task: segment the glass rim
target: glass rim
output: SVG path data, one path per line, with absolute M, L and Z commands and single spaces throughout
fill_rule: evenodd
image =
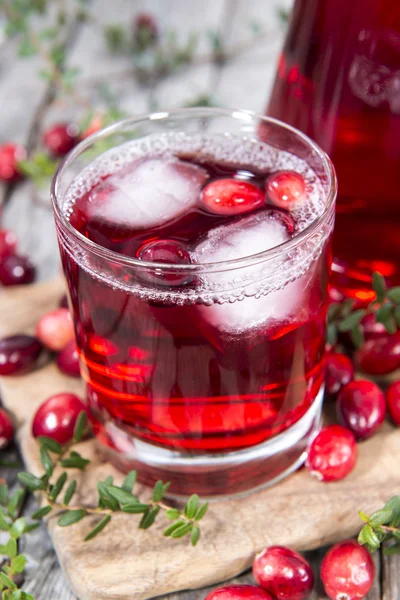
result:
M 187 107 L 187 108 L 145 113 L 116 122 L 90 135 L 74 147 L 63 159 L 58 166 L 53 176 L 50 189 L 52 205 L 56 221 L 60 222 L 70 235 L 88 250 L 100 257 L 123 265 L 142 269 L 161 270 L 165 272 L 197 272 L 240 268 L 277 257 L 284 251 L 289 251 L 299 246 L 314 234 L 330 215 L 335 203 L 337 192 L 337 179 L 333 165 L 329 157 L 311 138 L 292 126 L 272 117 L 263 116 L 249 110 L 212 107 Z M 59 194 L 59 183 L 68 167 L 86 150 L 90 148 L 94 143 L 140 122 L 157 121 L 165 121 L 172 117 L 200 117 L 223 116 L 249 122 L 255 119 L 278 126 L 292 133 L 311 147 L 318 156 L 329 179 L 328 183 L 329 189 L 324 209 L 306 228 L 289 239 L 278 245 L 258 253 L 249 255 L 239 259 L 191 264 L 171 264 L 147 261 L 127 256 L 106 248 L 86 237 L 72 226 L 57 201 Z

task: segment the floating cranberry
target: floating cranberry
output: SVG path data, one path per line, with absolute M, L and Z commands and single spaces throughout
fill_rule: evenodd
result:
M 228 585 L 211 591 L 206 597 L 205 600 L 273 600 L 271 595 L 260 587 L 251 585 Z
M 21 173 L 18 167 L 18 162 L 26 158 L 26 153 L 24 148 L 18 144 L 8 143 L 0 146 L 0 180 L 6 182 L 16 181 L 22 177 Z
M 36 270 L 30 259 L 26 256 L 14 255 L 10 255 L 0 262 L 0 283 L 4 286 L 20 285 L 32 283 L 34 281 L 36 274 Z
M 80 377 L 80 371 L 78 350 L 76 345 L 75 340 L 71 340 L 60 352 L 57 357 L 57 364 L 60 370 L 67 375 L 74 377 Z
M 14 427 L 11 419 L 7 412 L 0 408 L 0 450 L 6 447 L 12 439 L 14 434 Z
M 256 582 L 271 594 L 276 600 L 303 600 L 309 597 L 313 588 L 314 582 L 313 574 L 310 566 L 306 559 L 298 553 L 288 548 L 281 546 L 270 546 L 256 556 L 253 563 L 253 574 Z
M 331 352 L 327 355 L 326 362 L 326 366 L 325 389 L 328 394 L 337 394 L 341 388 L 352 380 L 354 375 L 354 366 L 350 358 L 344 354 Z
M 71 315 L 69 310 L 65 308 L 58 308 L 44 315 L 38 322 L 36 328 L 36 335 L 46 347 L 53 351 L 59 352 L 64 349 L 69 342 L 74 339 L 74 330 Z
M 0 340 L 0 375 L 6 376 L 21 373 L 26 371 L 34 365 L 42 351 L 43 347 L 39 340 L 33 336 L 20 334 L 7 337 Z
M 213 214 L 224 215 L 237 215 L 253 211 L 265 205 L 265 192 L 254 184 L 247 182 L 234 179 L 220 179 L 210 183 L 203 189 L 201 199 L 202 206 L 209 212 Z
M 351 431 L 339 425 L 332 425 L 324 428 L 319 432 L 310 445 L 306 462 L 306 466 L 312 475 L 321 481 L 329 482 L 342 479 L 348 475 L 353 469 L 356 463 L 357 457 L 357 447 L 355 437 Z
M 191 262 L 189 254 L 183 244 L 174 240 L 166 239 L 164 240 L 156 240 L 146 243 L 138 250 L 137 257 L 141 260 L 148 262 L 157 262 L 172 266 L 177 265 L 189 265 Z M 140 274 L 144 279 L 165 285 L 178 285 L 187 284 L 192 278 L 190 274 L 171 271 L 170 272 L 157 270 L 156 272 L 150 268 L 144 268 Z
M 382 375 L 390 373 L 400 367 L 400 332 L 391 335 L 387 334 L 376 338 L 370 339 L 355 353 L 355 360 L 361 370 L 372 375 Z
M 375 573 L 375 569 L 371 556 L 368 551 L 354 540 L 346 540 L 335 545 L 330 549 L 323 559 L 320 572 L 323 585 L 326 593 L 331 600 L 360 600 L 368 594 L 373 584 Z
M 43 136 L 43 142 L 49 152 L 55 156 L 60 157 L 65 155 L 77 144 L 79 131 L 78 127 L 74 124 L 58 123 L 47 130 Z
M 52 438 L 61 444 L 65 444 L 72 440 L 74 429 L 78 415 L 83 411 L 87 412 L 87 408 L 79 397 L 70 393 L 60 393 L 49 398 L 40 406 L 34 416 L 32 424 L 32 433 L 34 437 L 45 436 Z
M 16 253 L 17 243 L 17 235 L 12 231 L 4 229 L 0 229 L 0 261 L 4 260 L 7 257 Z
M 396 381 L 389 386 L 386 391 L 387 408 L 390 416 L 392 420 L 395 425 L 400 426 L 400 381 Z
M 288 210 L 292 209 L 297 205 L 304 201 L 307 195 L 306 184 L 305 180 L 302 175 L 293 171 L 282 171 L 268 177 L 266 184 L 266 189 L 268 197 L 272 204 L 280 208 L 288 209 Z
M 377 431 L 384 421 L 386 409 L 385 397 L 379 386 L 372 382 L 367 380 L 359 380 L 351 382 L 342 388 L 338 396 L 337 403 L 337 412 L 339 421 L 346 427 L 352 431 L 357 439 L 365 439 L 371 436 Z

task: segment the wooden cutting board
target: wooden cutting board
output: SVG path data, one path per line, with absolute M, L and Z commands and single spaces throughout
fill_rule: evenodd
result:
M 400 472 L 398 468 L 400 449 L 400 431 L 386 423 L 379 435 L 359 445 L 359 460 L 355 471 L 343 481 L 329 484 L 320 483 L 310 477 L 304 469 L 299 471 L 272 488 L 249 495 L 243 498 L 212 503 L 208 513 L 202 523 L 202 539 L 194 549 L 186 540 L 167 540 L 160 535 L 165 524 L 162 518 L 159 524 L 147 531 L 137 530 L 137 516 L 116 514 L 105 532 L 90 542 L 81 541 L 93 525 L 89 519 L 67 528 L 59 528 L 52 517 L 47 523 L 60 561 L 74 594 L 81 600 L 141 600 L 174 591 L 200 587 L 225 580 L 244 571 L 250 566 L 255 553 L 268 544 L 283 544 L 302 550 L 312 549 L 356 533 L 360 527 L 358 511 L 363 508 L 367 513 L 377 508 L 400 489 Z M 61 391 L 84 392 L 81 382 L 62 375 L 53 363 L 23 377 L 3 378 L 0 382 L 3 403 L 15 416 L 18 426 L 18 439 L 27 468 L 37 474 L 41 473 L 36 442 L 30 436 L 30 421 L 37 406 L 50 395 Z M 31 332 L 39 316 L 57 305 L 63 290 L 62 280 L 38 285 L 0 291 L 0 337 L 19 332 Z M 73 473 L 79 484 L 74 504 L 90 505 L 94 501 L 96 481 L 111 474 L 119 481 L 123 478 L 110 464 L 102 462 L 93 439 L 80 444 L 79 452 L 93 461 L 85 473 Z M 149 493 L 143 488 L 138 492 L 145 496 Z

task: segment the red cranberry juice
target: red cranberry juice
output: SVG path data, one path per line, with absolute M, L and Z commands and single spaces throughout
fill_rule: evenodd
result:
M 322 388 L 327 280 L 330 254 L 324 246 L 299 272 L 295 264 L 276 269 L 274 288 L 267 288 L 273 280 L 254 282 L 251 290 L 241 283 L 226 293 L 227 288 L 241 277 L 241 271 L 207 272 L 139 272 L 134 276 L 115 263 L 110 267 L 119 283 L 114 286 L 105 281 L 98 264 L 86 265 L 62 250 L 63 263 L 70 289 L 84 379 L 97 434 L 104 443 L 123 451 L 131 437 L 170 449 L 201 453 L 241 449 L 258 444 L 290 427 L 306 413 Z M 189 266 L 244 257 L 267 249 L 290 239 L 306 224 L 321 199 L 315 177 L 288 172 L 268 196 L 266 185 L 273 189 L 275 172 L 236 158 L 230 164 L 214 153 L 178 151 L 172 147 L 165 155 L 116 160 L 89 174 L 68 208 L 70 223 L 85 237 L 107 249 L 141 261 Z M 278 207 L 280 185 L 286 198 L 292 191 L 301 208 L 291 211 Z
M 344 292 L 364 300 L 371 299 L 371 272 L 379 269 L 394 285 L 400 283 L 400 50 L 400 2 L 394 0 L 297 0 L 295 6 L 267 113 L 302 130 L 317 142 L 332 158 L 337 173 L 339 186 L 333 247 L 336 264 L 334 268 L 334 280 Z

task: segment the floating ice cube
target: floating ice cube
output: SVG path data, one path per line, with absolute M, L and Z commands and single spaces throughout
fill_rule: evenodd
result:
M 161 225 L 177 217 L 196 204 L 202 187 L 208 176 L 206 171 L 198 166 L 175 159 L 150 158 L 140 159 L 124 172 L 115 174 L 109 177 L 101 184 L 95 187 L 90 196 L 90 217 L 100 219 L 116 225 L 135 228 L 147 228 Z
M 258 331 L 264 332 L 268 321 L 280 322 L 285 320 L 295 312 L 301 301 L 302 287 L 304 283 L 301 278 L 289 283 L 281 289 L 256 298 L 254 294 L 261 286 L 263 276 L 263 265 L 261 263 L 243 269 L 215 272 L 204 275 L 204 282 L 217 293 L 218 289 L 232 290 L 233 297 L 240 289 L 244 290 L 244 298 L 233 302 L 215 303 L 209 306 L 199 305 L 197 309 L 199 313 L 200 327 L 205 335 L 217 346 L 222 348 L 221 337 L 227 334 L 229 338 Z M 281 244 L 290 238 L 290 223 L 282 213 L 272 210 L 265 210 L 231 224 L 216 228 L 193 250 L 192 261 L 198 263 L 206 263 L 244 258 L 268 250 Z M 276 260 L 284 260 L 286 255 L 282 252 L 282 257 Z

